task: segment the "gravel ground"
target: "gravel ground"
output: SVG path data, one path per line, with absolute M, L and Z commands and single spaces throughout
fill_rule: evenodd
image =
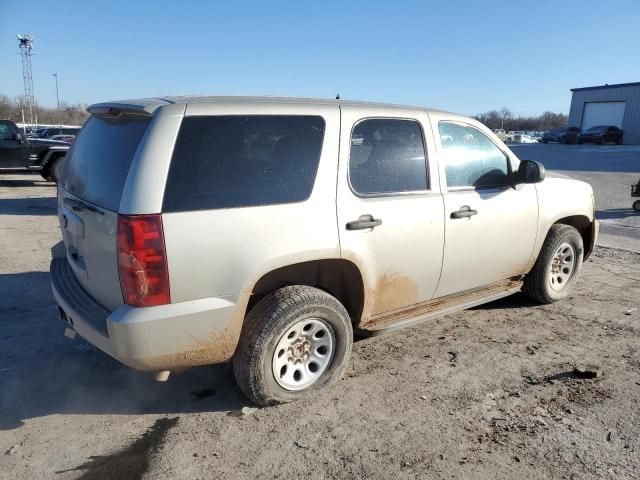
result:
M 357 342 L 345 377 L 315 401 L 254 410 L 237 390 L 229 365 L 195 368 L 164 383 L 154 383 L 148 374 L 133 372 L 79 339 L 72 341 L 63 336 L 64 325 L 57 319 L 48 283 L 49 247 L 59 239 L 55 215 L 55 189 L 35 176 L 0 177 L 0 477 L 13 479 L 264 478 L 569 478 L 640 478 L 640 254 L 600 247 L 584 267 L 582 277 L 571 299 L 551 306 L 538 306 L 519 295 L 385 336 Z

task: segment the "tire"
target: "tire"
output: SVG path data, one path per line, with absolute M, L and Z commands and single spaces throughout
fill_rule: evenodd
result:
M 604 145 L 606 142 L 604 137 L 603 137 L 596 142 L 600 145 Z
M 239 387 L 252 402 L 260 406 L 267 406 L 311 397 L 318 391 L 335 383 L 341 375 L 348 361 L 353 341 L 353 332 L 350 318 L 344 306 L 335 298 L 322 290 L 305 286 L 287 286 L 268 295 L 257 303 L 247 316 L 238 346 L 233 359 L 234 374 Z M 276 378 L 276 370 L 287 373 Z M 322 337 L 318 336 L 321 329 L 325 332 Z M 304 333 L 310 324 L 309 333 Z M 316 371 L 311 366 L 315 362 Z
M 542 141 L 543 144 L 547 144 L 548 142 L 549 141 L 545 139 L 543 140 Z
M 640 212 L 640 200 L 637 200 L 633 202 L 632 206 L 635 211 Z
M 525 277 L 522 291 L 531 298 L 543 304 L 548 304 L 567 298 L 582 268 L 584 249 L 582 237 L 575 228 L 567 225 L 557 224 L 552 226 L 548 233 L 533 269 Z M 568 259 L 567 254 L 572 256 L 570 266 L 564 263 L 554 264 L 559 258 Z M 565 267 L 569 272 L 565 272 Z
M 52 159 L 47 168 L 43 177 L 47 180 L 51 181 L 57 184 L 60 178 L 61 171 L 64 158 L 64 156 L 59 156 L 53 159 Z
M 582 145 L 583 143 L 583 141 L 581 140 L 577 140 L 577 144 Z
M 618 145 L 622 145 L 623 141 L 623 139 L 622 138 L 618 138 L 616 141 L 617 146 Z

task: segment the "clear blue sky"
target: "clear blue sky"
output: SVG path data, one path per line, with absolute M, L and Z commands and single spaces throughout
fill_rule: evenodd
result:
M 15 33 L 32 34 L 35 38 L 33 64 L 35 97 L 41 104 L 55 106 L 54 71 L 59 74 L 61 98 L 71 103 L 172 94 L 231 94 L 333 97 L 338 91 L 345 98 L 424 105 L 469 114 L 506 106 L 520 114 L 536 114 L 546 110 L 568 112 L 571 87 L 640 81 L 640 0 L 592 1 L 400 1 L 189 1 L 140 1 L 0 0 L 0 92 L 14 97 L 22 93 L 21 67 Z

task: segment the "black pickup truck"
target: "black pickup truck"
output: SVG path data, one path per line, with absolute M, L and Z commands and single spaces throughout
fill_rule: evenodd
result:
M 45 139 L 27 138 L 12 120 L 0 120 L 0 173 L 12 173 L 24 171 L 39 172 L 45 179 L 57 182 L 62 161 L 70 147 L 67 143 Z

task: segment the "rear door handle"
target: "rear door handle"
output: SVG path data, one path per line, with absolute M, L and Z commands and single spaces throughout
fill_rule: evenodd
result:
M 374 219 L 372 215 L 368 214 L 360 216 L 358 220 L 351 221 L 346 224 L 346 230 L 359 230 L 373 228 L 382 224 L 382 219 Z
M 454 219 L 467 218 L 475 215 L 478 213 L 477 210 L 473 210 L 468 206 L 463 206 L 457 211 L 452 212 L 451 214 L 451 218 Z

